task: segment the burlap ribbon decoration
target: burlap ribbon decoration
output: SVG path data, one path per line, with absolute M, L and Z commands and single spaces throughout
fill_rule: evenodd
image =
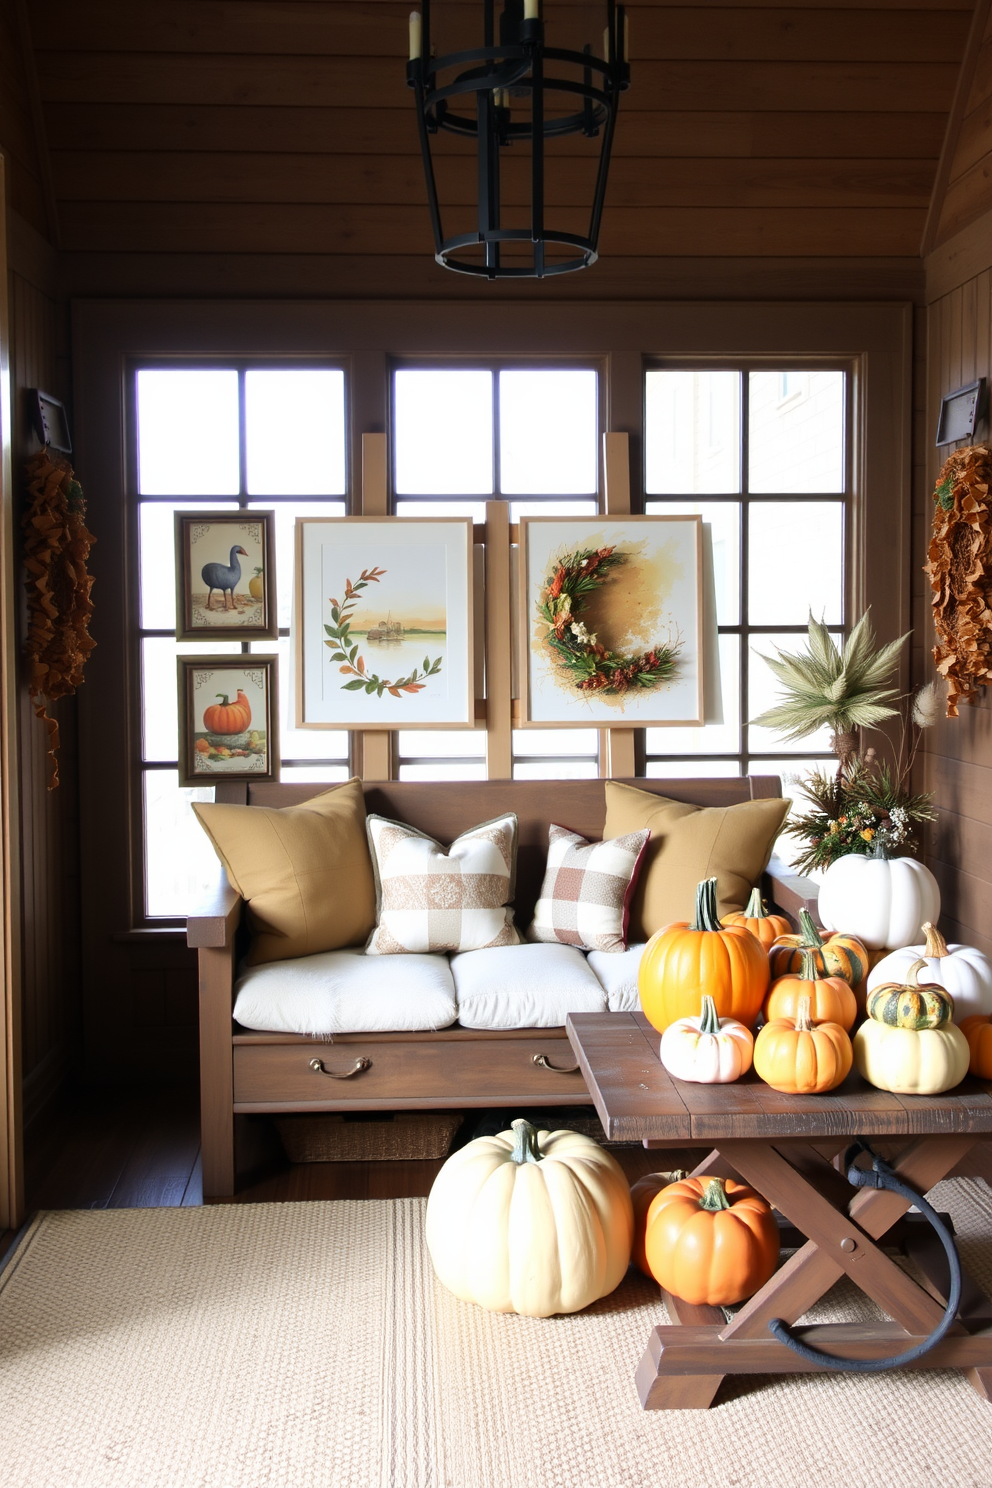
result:
M 58 723 L 49 713 L 49 707 L 62 697 L 74 693 L 81 682 L 85 662 L 95 643 L 87 631 L 93 607 L 90 597 L 93 579 L 87 572 L 86 562 L 95 539 L 85 526 L 85 499 L 70 465 L 42 447 L 27 464 L 29 504 L 23 518 L 28 618 L 26 645 L 29 690 L 36 714 L 48 729 L 49 791 L 57 787 L 59 780 L 56 752 L 60 744 Z

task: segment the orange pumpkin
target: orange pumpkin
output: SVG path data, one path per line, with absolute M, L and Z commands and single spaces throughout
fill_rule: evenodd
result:
M 772 983 L 763 1010 L 767 1023 L 777 1019 L 795 1020 L 802 998 L 809 1000 L 811 1023 L 818 1024 L 828 1022 L 840 1024 L 845 1030 L 851 1030 L 857 1015 L 857 1002 L 851 987 L 840 976 L 823 976 L 817 966 L 816 954 L 810 947 L 802 950 L 802 962 L 799 974 L 788 974 L 780 977 Z
M 741 925 L 748 929 L 760 942 L 767 951 L 775 943 L 776 939 L 789 933 L 791 929 L 791 924 L 787 917 L 777 914 L 768 914 L 765 910 L 759 887 L 755 886 L 745 909 L 723 917 L 721 921 L 723 926 Z
M 984 1079 L 992 1080 L 992 1018 L 982 1015 L 972 1015 L 962 1020 L 960 1027 L 968 1042 L 970 1053 L 969 1073 Z
M 645 1253 L 645 1235 L 647 1215 L 652 1201 L 659 1192 L 673 1182 L 683 1180 L 688 1176 L 684 1169 L 668 1173 L 658 1172 L 645 1175 L 630 1187 L 634 1213 L 634 1230 L 631 1260 L 644 1274 L 651 1276 Z
M 710 878 L 697 886 L 695 915 L 692 923 L 677 922 L 658 931 L 646 945 L 639 967 L 638 984 L 643 1013 L 660 1033 L 679 1018 L 700 1016 L 704 992 L 713 997 L 719 1018 L 734 1018 L 751 1028 L 757 1016 L 769 984 L 768 957 L 760 942 L 743 925 L 722 926 L 716 914 L 716 878 Z
M 806 996 L 801 1001 L 796 1019 L 780 1019 L 765 1024 L 755 1039 L 754 1067 L 757 1074 L 771 1087 L 786 1093 L 823 1093 L 840 1085 L 852 1068 L 853 1048 L 847 1032 L 838 1024 L 830 1022 L 814 1025 L 810 1021 L 810 1000 Z
M 669 1292 L 694 1305 L 727 1306 L 743 1300 L 763 1286 L 776 1269 L 780 1251 L 779 1231 L 768 1202 L 752 1189 L 732 1180 L 705 1177 L 685 1179 L 665 1187 L 654 1198 L 647 1213 L 645 1251 L 650 1274 Z
M 233 705 L 229 700 L 228 695 L 217 693 L 222 702 L 206 707 L 203 715 L 205 728 L 211 732 L 219 734 L 235 734 L 244 732 L 249 728 L 251 721 L 251 706 L 243 691 L 239 688 Z
M 857 937 L 841 932 L 822 934 L 814 924 L 810 913 L 804 909 L 799 912 L 800 934 L 781 935 L 769 950 L 772 979 L 801 970 L 801 954 L 804 949 L 812 949 L 816 952 L 819 969 L 828 976 L 841 976 L 854 990 L 860 1013 L 864 1014 L 867 989 L 867 976 L 872 967 L 871 954 Z

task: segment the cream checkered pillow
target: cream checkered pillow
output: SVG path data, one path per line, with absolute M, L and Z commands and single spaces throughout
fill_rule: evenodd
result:
M 384 955 L 415 952 L 456 952 L 519 944 L 521 939 L 514 925 L 512 908 L 507 906 L 514 892 L 518 819 L 511 813 L 462 833 L 445 852 L 439 843 L 411 827 L 371 814 L 367 821 L 377 892 L 377 926 L 366 947 L 367 955 Z
M 550 826 L 547 869 L 532 923 L 527 933 L 529 941 L 558 942 L 591 950 L 607 952 L 625 952 L 629 909 L 639 870 L 651 831 L 639 830 L 614 839 L 590 844 L 582 836 L 554 824 Z

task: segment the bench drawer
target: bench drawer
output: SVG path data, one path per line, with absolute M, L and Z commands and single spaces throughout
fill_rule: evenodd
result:
M 548 1035 L 503 1040 L 473 1039 L 412 1041 L 348 1038 L 347 1042 L 292 1044 L 247 1044 L 234 1047 L 234 1101 L 237 1109 L 352 1109 L 487 1105 L 523 1100 L 548 1104 L 580 1102 L 589 1098 L 568 1040 L 555 1030 Z

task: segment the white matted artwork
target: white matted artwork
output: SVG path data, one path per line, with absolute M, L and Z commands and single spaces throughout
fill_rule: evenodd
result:
M 473 522 L 471 518 L 346 518 L 297 519 L 293 642 L 297 727 L 382 729 L 474 726 Z
M 705 712 L 703 533 L 700 515 L 521 519 L 521 726 L 613 726 L 628 727 L 703 724 Z

